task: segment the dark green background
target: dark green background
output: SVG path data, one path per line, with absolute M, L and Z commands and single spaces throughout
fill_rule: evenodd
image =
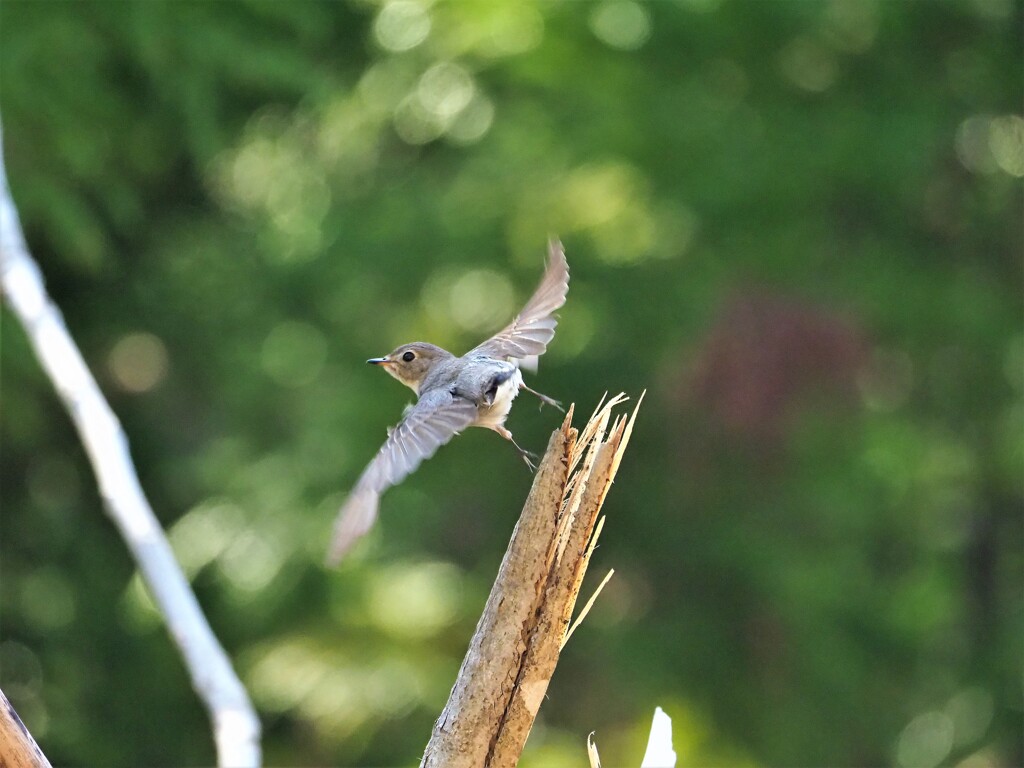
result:
M 30 246 L 79 346 L 126 428 L 141 479 L 212 623 L 261 709 L 268 765 L 407 765 L 415 762 L 446 697 L 531 479 L 512 449 L 481 429 L 465 434 L 384 499 L 381 524 L 338 573 L 320 567 L 334 510 L 412 394 L 361 361 L 419 337 L 463 352 L 506 321 L 538 280 L 549 233 L 564 239 L 573 279 L 557 336 L 532 385 L 588 414 L 604 391 L 649 392 L 615 488 L 590 584 L 614 566 L 617 574 L 564 654 L 523 761 L 528 766 L 584 765 L 586 734 L 594 729 L 606 765 L 638 765 L 654 705 L 673 716 L 679 765 L 1020 766 L 1024 430 L 1022 4 L 1013 0 L 597 3 L 459 2 L 383 6 L 373 2 L 5 2 L 0 7 L 0 112 L 9 178 Z M 207 765 L 215 759 L 206 717 L 102 507 L 83 450 L 11 313 L 3 310 L 0 682 L 55 765 Z M 508 423 L 522 444 L 540 451 L 559 416 L 524 399 Z

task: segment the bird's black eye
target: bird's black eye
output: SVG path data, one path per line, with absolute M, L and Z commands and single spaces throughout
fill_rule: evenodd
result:
M 412 362 L 415 358 L 415 354 L 411 351 L 407 351 L 402 355 L 402 360 L 406 362 Z

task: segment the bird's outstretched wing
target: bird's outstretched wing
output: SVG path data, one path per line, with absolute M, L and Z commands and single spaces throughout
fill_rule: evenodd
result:
M 453 395 L 446 389 L 426 392 L 406 414 L 397 427 L 392 430 L 383 446 L 364 471 L 352 492 L 339 511 L 327 560 L 329 565 L 336 565 L 360 537 L 369 531 L 376 519 L 380 495 L 388 488 L 400 482 L 455 435 L 473 422 L 477 415 L 477 407 L 472 401 Z
M 496 358 L 520 360 L 541 355 L 554 336 L 557 320 L 553 313 L 565 304 L 569 279 L 569 271 L 561 243 L 554 239 L 549 242 L 549 259 L 543 278 L 533 295 L 521 311 L 508 326 L 472 350 L 469 355 L 478 354 Z

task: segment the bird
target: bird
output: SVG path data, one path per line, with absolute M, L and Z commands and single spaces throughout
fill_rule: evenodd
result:
M 400 483 L 422 463 L 464 429 L 473 426 L 490 429 L 510 442 L 533 472 L 533 455 L 521 448 L 504 425 L 515 398 L 522 389 L 561 411 L 561 403 L 525 385 L 520 368 L 535 371 L 537 358 L 544 353 L 555 334 L 557 319 L 554 313 L 565 304 L 570 274 L 562 245 L 557 239 L 549 240 L 547 267 L 537 288 L 518 315 L 500 331 L 460 357 L 436 345 L 423 342 L 405 343 L 383 357 L 371 358 L 365 362 L 381 368 L 417 394 L 417 401 L 408 407 L 396 427 L 389 428 L 386 441 L 363 472 L 338 512 L 326 563 L 335 567 L 376 521 L 381 495 L 389 488 Z

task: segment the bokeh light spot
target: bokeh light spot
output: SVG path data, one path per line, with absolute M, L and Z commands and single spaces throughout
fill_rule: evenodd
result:
M 853 53 L 862 53 L 870 47 L 877 36 L 878 24 L 878 12 L 876 3 L 871 0 L 831 0 L 827 5 L 824 19 L 825 33 L 834 47 Z
M 272 141 L 262 137 L 249 142 L 238 150 L 228 168 L 226 181 L 231 195 L 244 205 L 253 206 L 260 204 L 264 197 L 264 191 L 271 185 L 272 169 L 270 161 L 272 150 Z
M 337 99 L 325 108 L 317 133 L 317 141 L 321 157 L 333 165 L 334 179 L 342 183 L 351 183 L 372 169 L 378 161 L 378 128 L 375 115 L 360 96 Z
M 426 281 L 421 294 L 421 303 L 435 325 L 443 334 L 449 321 L 466 331 L 493 331 L 510 319 L 514 310 L 514 290 L 508 278 L 495 270 L 479 269 L 461 273 L 453 270 L 442 270 L 434 274 Z
M 416 93 L 405 98 L 396 109 L 393 118 L 393 125 L 398 136 L 406 143 L 412 145 L 422 145 L 438 139 L 444 133 L 446 125 L 444 119 L 426 108 Z
M 646 180 L 633 166 L 619 161 L 585 165 L 572 172 L 564 184 L 559 204 L 564 212 L 566 229 L 587 230 L 592 237 L 596 255 L 603 261 L 612 264 L 626 264 L 638 262 L 651 256 L 657 240 L 657 224 L 654 213 L 649 206 L 649 192 Z
M 636 170 L 628 164 L 610 163 L 585 165 L 574 171 L 565 183 L 565 203 L 570 215 L 570 225 L 579 228 L 586 228 L 605 223 L 622 214 L 636 198 L 640 181 Z
M 592 12 L 590 18 L 590 26 L 596 37 L 610 47 L 622 50 L 635 50 L 642 46 L 651 35 L 651 20 L 647 8 L 631 0 L 612 0 L 597 5 Z
M 829 88 L 835 81 L 837 74 L 837 65 L 832 53 L 818 42 L 806 37 L 797 37 L 784 48 L 779 55 L 778 66 L 784 77 L 799 88 L 811 92 L 822 92 Z
M 595 335 L 597 324 L 594 311 L 586 300 L 577 296 L 565 315 L 570 321 L 559 324 L 557 332 L 558 343 L 548 350 L 545 356 L 551 356 L 555 359 L 571 359 L 579 356 L 589 344 Z
M 955 149 L 957 157 L 963 167 L 972 172 L 984 174 L 991 174 L 999 170 L 992 152 L 990 142 L 990 129 L 991 117 L 987 115 L 974 115 L 961 122 L 957 129 L 955 139 Z
M 114 346 L 108 356 L 108 368 L 116 384 L 123 390 L 133 393 L 141 393 L 151 390 L 164 379 L 168 371 L 169 365 L 167 350 L 162 341 L 153 334 L 139 332 L 123 336 Z
M 458 65 L 448 62 L 442 62 L 431 67 L 421 76 L 417 88 L 417 94 L 421 102 L 426 109 L 443 120 L 449 120 L 463 110 L 469 103 L 474 93 L 473 79 L 465 69 Z
M 363 73 L 357 85 L 357 90 L 360 100 L 372 114 L 390 114 L 408 93 L 410 86 L 415 80 L 417 72 L 412 67 L 411 63 L 400 57 L 389 57 L 372 65 Z
M 975 743 L 984 737 L 992 722 L 994 714 L 994 703 L 992 695 L 983 688 L 975 686 L 961 690 L 950 699 L 945 709 L 946 714 L 951 718 L 954 728 L 954 744 L 961 747 Z
M 972 4 L 978 16 L 993 21 L 1001 21 L 1009 18 L 1013 11 L 1013 4 L 1012 0 L 973 0 Z
M 480 140 L 490 129 L 494 119 L 494 106 L 491 100 L 477 92 L 464 110 L 461 111 L 445 134 L 454 144 L 465 145 L 472 144 Z
M 260 705 L 272 712 L 282 712 L 294 708 L 326 681 L 330 679 L 331 667 L 329 658 L 316 646 L 304 639 L 285 638 L 262 652 L 247 675 L 247 681 Z
M 17 641 L 7 640 L 0 644 L 0 667 L 4 673 L 4 691 L 11 698 L 24 695 L 37 693 L 41 688 L 43 681 L 43 668 L 37 655 L 31 648 Z
M 263 369 L 270 377 L 283 386 L 295 388 L 305 386 L 315 381 L 322 371 L 327 355 L 327 343 L 323 333 L 313 326 L 305 323 L 294 321 L 285 321 L 274 327 L 264 341 L 261 358 Z
M 431 28 L 431 20 L 426 10 L 420 3 L 409 0 L 394 0 L 383 6 L 374 23 L 373 30 L 377 41 L 384 49 L 394 52 L 407 51 L 422 43 L 427 37 Z
M 1019 178 L 1024 176 L 1024 118 L 1016 115 L 1003 116 L 992 120 L 989 127 L 989 147 L 992 155 L 999 168 L 1008 174 Z
M 65 626 L 73 620 L 75 613 L 75 601 L 73 592 L 65 576 L 55 568 L 40 568 L 31 572 L 24 577 L 20 585 L 20 603 L 22 615 L 40 631 L 52 631 Z
M 447 563 L 434 562 L 430 563 L 393 565 L 378 573 L 371 585 L 367 597 L 369 610 L 375 622 L 384 630 L 396 636 L 424 638 L 431 636 L 450 624 L 454 618 L 461 593 L 461 575 L 457 568 Z
M 657 230 L 655 248 L 658 255 L 668 258 L 677 257 L 689 251 L 695 240 L 699 229 L 699 220 L 696 213 L 688 207 L 680 203 L 666 203 L 661 206 L 655 216 Z
M 222 573 L 237 590 L 250 594 L 257 593 L 269 584 L 277 574 L 283 562 L 283 555 L 267 538 L 258 535 L 253 531 L 243 531 L 221 555 L 217 562 Z
M 468 331 L 483 331 L 495 329 L 498 324 L 511 318 L 513 311 L 513 288 L 507 277 L 493 270 L 481 269 L 467 272 L 454 283 L 450 293 L 452 317 L 459 326 Z
M 949 716 L 941 712 L 934 711 L 924 713 L 916 717 L 905 727 L 898 740 L 896 754 L 898 764 L 907 768 L 933 768 L 947 757 L 953 745 L 953 737 L 954 731 L 953 722 Z
M 324 159 L 329 152 L 335 156 L 347 149 L 353 174 L 375 163 L 373 138 L 368 138 L 364 129 L 354 141 L 346 142 L 351 136 L 351 121 L 339 127 L 334 121 L 335 134 L 326 142 L 324 135 L 311 128 L 311 121 L 303 112 L 292 118 L 283 117 L 273 109 L 265 110 L 250 120 L 246 128 L 247 140 L 232 152 L 225 152 L 211 164 L 211 182 L 226 204 L 250 215 L 262 226 L 259 235 L 265 258 L 280 263 L 291 263 L 311 260 L 321 253 L 324 237 L 321 226 L 331 203 L 331 190 L 327 182 Z M 343 113 L 342 120 L 350 116 Z
M 1006 761 L 991 748 L 987 748 L 978 751 L 957 762 L 955 768 L 1003 768 Z
M 169 540 L 182 567 L 189 576 L 194 576 L 196 572 L 219 555 L 243 529 L 245 521 L 244 514 L 240 507 L 231 502 L 222 500 L 213 500 L 204 503 L 190 511 L 175 523 L 169 532 Z
M 496 7 L 491 23 L 491 33 L 490 38 L 491 48 L 488 52 L 494 55 L 505 56 L 523 53 L 532 49 L 539 45 L 543 37 L 544 23 L 543 17 L 537 9 L 525 3 L 520 2 Z
M 137 572 L 130 579 L 120 601 L 120 610 L 122 622 L 129 630 L 138 634 L 143 634 L 160 625 L 161 621 L 161 615 L 157 609 L 148 590 Z

